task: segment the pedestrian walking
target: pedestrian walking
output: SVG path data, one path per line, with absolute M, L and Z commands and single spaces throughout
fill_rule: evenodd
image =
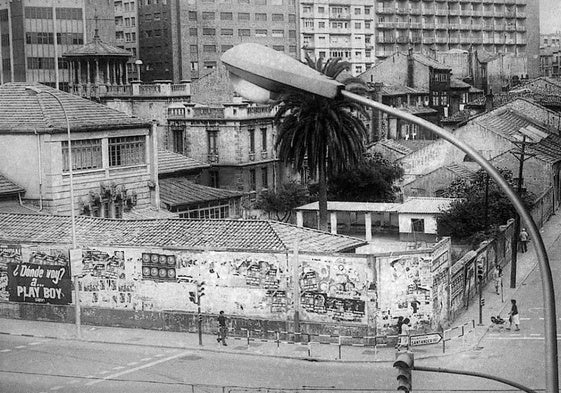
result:
M 513 323 L 515 326 L 515 331 L 519 331 L 519 323 L 520 325 L 519 319 L 519 315 L 516 301 L 515 299 L 511 299 L 511 310 L 509 313 L 509 319 L 510 325 L 507 329 L 507 330 L 511 330 Z
M 501 265 L 496 264 L 494 269 L 493 272 L 493 278 L 495 289 L 497 295 L 500 294 L 499 291 L 501 280 L 502 274 L 502 270 L 500 266 Z
M 410 322 L 409 318 L 405 318 L 402 322 L 401 327 L 401 332 L 400 332 L 398 344 L 396 345 L 396 349 L 399 350 L 403 347 L 407 348 L 409 345 L 409 338 L 410 328 L 409 324 Z
M 524 253 L 527 251 L 527 244 L 529 240 L 529 235 L 524 227 L 522 229 L 520 232 L 519 237 L 521 252 Z
M 218 333 L 217 342 L 220 343 L 221 341 L 223 346 L 227 346 L 226 339 L 227 335 L 227 331 L 226 318 L 224 314 L 224 310 L 219 312 L 218 321 Z

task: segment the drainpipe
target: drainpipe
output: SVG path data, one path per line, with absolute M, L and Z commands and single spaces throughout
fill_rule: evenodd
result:
M 39 187 L 39 211 L 43 211 L 42 192 L 42 152 L 39 134 L 38 134 L 36 129 L 35 128 L 34 133 L 37 137 L 36 141 L 37 141 L 38 163 L 38 167 Z M 20 197 L 20 202 L 21 200 L 21 195 Z

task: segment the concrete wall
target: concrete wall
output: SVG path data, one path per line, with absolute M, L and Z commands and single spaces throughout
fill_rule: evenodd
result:
M 443 167 L 426 174 L 417 176 L 415 180 L 402 186 L 404 197 L 410 197 L 414 196 L 425 197 L 434 197 L 438 191 L 442 190 L 448 187 L 452 181 L 458 179 L 458 175 L 447 168 Z
M 406 252 L 406 256 L 379 257 L 355 254 L 317 254 L 299 253 L 297 266 L 293 255 L 282 253 L 229 251 L 205 251 L 158 249 L 143 249 L 127 247 L 94 247 L 83 250 L 82 267 L 84 275 L 79 281 L 81 305 L 85 311 L 84 323 L 168 329 L 190 329 L 197 306 L 189 300 L 189 292 L 196 291 L 197 282 L 205 281 L 205 295 L 200 302 L 204 315 L 215 315 L 221 310 L 236 320 L 267 321 L 275 325 L 289 324 L 293 321 L 296 299 L 300 299 L 300 320 L 311 329 L 321 330 L 334 325 L 346 324 L 356 330 L 371 331 L 388 328 L 386 319 L 388 307 L 398 310 L 403 308 L 401 304 L 395 304 L 395 293 L 422 302 L 422 306 L 415 312 L 418 326 L 430 326 L 440 322 L 440 312 L 435 317 L 429 312 L 434 303 L 432 286 L 434 273 L 448 261 L 450 244 L 448 239 L 433 248 Z M 5 266 L 10 263 L 68 264 L 66 245 L 34 245 L 0 245 L 0 260 Z M 32 307 L 33 299 L 26 303 L 7 303 L 10 278 L 5 268 L 0 268 L 0 314 L 25 318 L 69 321 L 71 317 L 67 307 Z M 407 270 L 407 276 L 400 276 L 394 261 L 399 262 L 399 267 Z M 389 281 L 384 279 L 386 274 L 392 277 Z M 429 298 L 419 296 L 429 293 Z M 416 283 L 413 291 L 411 283 Z M 250 322 L 259 325 L 263 322 Z
M 397 53 L 396 54 L 382 61 L 364 73 L 360 75 L 360 78 L 366 82 L 383 82 L 389 85 L 407 85 L 408 59 L 407 54 Z M 414 62 L 414 71 L 413 75 L 414 85 L 415 88 L 429 89 L 429 68 L 417 62 Z
M 420 219 L 424 220 L 424 234 L 436 234 L 437 232 L 436 218 L 434 214 L 407 213 L 399 213 L 399 233 L 412 233 L 412 219 Z

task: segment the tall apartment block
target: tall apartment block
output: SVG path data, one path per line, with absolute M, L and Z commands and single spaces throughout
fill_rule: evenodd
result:
M 351 73 L 357 75 L 367 70 L 375 62 L 374 49 L 375 13 L 372 1 L 360 0 L 333 1 L 328 0 L 302 0 L 299 7 L 300 11 L 300 35 L 302 47 L 301 56 L 309 55 L 313 58 L 322 58 L 340 57 L 351 63 Z
M 214 70 L 218 65 L 221 54 L 234 45 L 245 42 L 256 42 L 266 45 L 295 57 L 299 57 L 297 30 L 297 11 L 296 0 L 138 0 L 139 44 L 139 56 L 143 63 L 142 80 L 147 81 L 162 79 L 167 79 L 175 81 L 198 79 Z
M 138 19 L 137 4 L 135 0 L 114 0 L 115 40 L 115 46 L 129 51 L 132 55 L 131 59 L 127 62 L 127 74 L 133 79 L 138 79 L 138 75 L 136 75 L 137 69 L 135 62 L 138 58 L 139 47 L 138 46 L 138 28 L 137 21 Z
M 112 0 L 0 0 L 0 55 L 2 60 L 0 64 L 0 83 L 9 82 L 39 82 L 66 90 L 70 76 L 67 63 L 62 59 L 62 54 L 71 49 L 77 48 L 93 38 L 94 30 L 98 29 L 102 38 L 113 43 L 115 35 Z
M 409 47 L 416 51 L 446 51 L 452 49 L 476 50 L 481 49 L 491 53 L 504 53 L 528 57 L 528 72 L 530 77 L 539 75 L 539 1 L 533 0 L 376 0 L 376 56 L 383 58 L 397 51 L 406 51 Z

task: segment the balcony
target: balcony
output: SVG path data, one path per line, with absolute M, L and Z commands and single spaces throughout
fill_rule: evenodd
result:
M 470 30 L 472 25 L 470 24 L 460 24 L 459 26 L 460 30 Z
M 421 13 L 422 13 L 420 8 L 412 8 L 410 11 L 410 15 L 421 15 Z
M 422 26 L 423 29 L 431 30 L 435 29 L 435 24 L 433 23 L 423 23 Z
M 390 44 L 395 43 L 395 38 L 393 37 L 377 37 L 376 42 L 382 44 Z
M 400 15 L 405 15 L 409 14 L 409 10 L 406 8 L 398 8 L 396 11 L 397 14 Z
M 435 37 L 423 37 L 423 42 L 428 45 L 436 43 L 435 42 Z
M 397 43 L 400 44 L 405 44 L 409 42 L 409 37 L 397 37 L 396 40 Z
M 178 84 L 173 84 L 168 81 L 157 81 L 152 84 L 142 84 L 135 82 L 131 84 L 121 85 L 72 85 L 69 90 L 72 94 L 87 98 L 133 97 L 138 96 L 160 98 L 174 97 L 191 97 L 190 86 L 190 82 Z
M 378 29 L 392 29 L 396 27 L 397 23 L 398 22 L 379 22 L 377 25 Z
M 475 23 L 471 25 L 471 29 L 474 30 L 481 30 L 482 28 L 482 24 L 476 23 Z
M 527 16 L 525 12 L 517 12 L 516 14 L 516 18 L 523 19 L 527 18 Z
M 351 17 L 350 13 L 331 13 L 329 17 L 331 18 L 329 19 L 335 19 L 350 20 L 351 18 Z
M 413 22 L 409 24 L 410 29 L 421 29 L 422 25 L 421 23 L 417 22 Z
M 516 27 L 516 31 L 519 32 L 524 32 L 526 31 L 526 27 L 524 26 L 519 26 L 521 25 L 517 26 Z
M 483 38 L 483 42 L 481 43 L 486 44 L 493 44 L 495 43 L 494 38 Z
M 447 16 L 448 14 L 448 10 L 446 9 L 437 9 L 436 8 L 435 15 L 440 16 Z
M 421 12 L 422 12 L 423 15 L 434 15 L 436 13 L 436 9 L 432 7 L 425 7 L 427 8 L 423 8 Z
M 448 29 L 453 30 L 459 30 L 459 24 L 448 24 Z
M 395 12 L 395 8 L 385 7 L 381 7 L 376 10 L 376 12 L 378 15 L 385 14 L 394 14 Z
M 479 37 L 473 37 L 475 38 L 471 38 L 471 43 L 476 44 L 482 44 L 483 42 L 483 38 Z
M 448 43 L 448 37 L 436 37 L 435 40 L 436 43 L 439 44 L 444 44 Z
M 460 38 L 458 37 L 450 37 L 449 39 L 449 43 L 452 44 L 459 44 L 460 42 Z

